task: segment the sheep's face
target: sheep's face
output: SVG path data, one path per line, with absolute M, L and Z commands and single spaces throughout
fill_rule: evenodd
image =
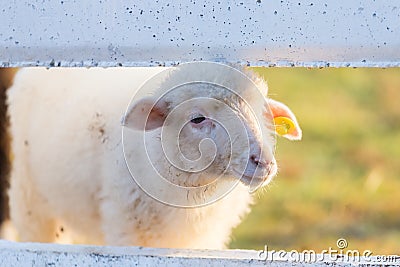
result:
M 292 140 L 301 138 L 301 131 L 293 114 L 285 105 L 267 98 L 267 86 L 264 81 L 245 69 L 239 70 L 226 65 L 208 62 L 194 62 L 167 69 L 147 81 L 135 95 L 124 117 L 123 142 L 125 159 L 133 179 L 148 195 L 163 203 L 178 207 L 196 207 L 206 205 L 218 200 L 228 193 L 240 182 L 249 187 L 251 192 L 268 183 L 277 171 L 276 161 L 273 155 L 275 144 L 275 133 Z M 139 97 L 149 92 L 154 92 L 155 97 Z M 140 164 L 135 160 L 141 156 Z M 145 142 L 131 142 L 139 139 Z
M 240 96 L 226 89 L 208 85 L 195 85 L 197 90 L 193 90 L 193 85 L 186 85 L 165 95 L 159 99 L 149 98 L 143 99 L 133 106 L 130 117 L 136 119 L 145 117 L 147 119 L 135 122 L 148 132 L 159 128 L 162 151 L 170 164 L 177 170 L 191 174 L 182 176 L 192 180 L 179 181 L 180 185 L 195 186 L 201 186 L 212 183 L 220 179 L 240 180 L 243 184 L 250 186 L 253 190 L 268 183 L 277 171 L 276 161 L 273 155 L 275 143 L 275 134 L 273 121 L 276 104 L 281 108 L 279 116 L 288 116 L 295 120 L 287 107 L 275 101 L 269 101 L 265 99 L 254 101 L 253 106 L 245 102 Z M 282 113 L 282 108 L 288 111 Z M 269 108 L 268 103 L 274 104 Z

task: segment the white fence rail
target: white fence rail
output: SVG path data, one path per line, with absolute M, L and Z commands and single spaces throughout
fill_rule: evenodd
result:
M 165 249 L 134 247 L 111 247 L 62 245 L 31 243 L 15 243 L 4 241 L 0 241 L 0 266 L 107 266 L 152 266 L 251 266 L 291 267 L 296 266 L 323 267 L 332 266 L 400 266 L 400 258 L 393 257 L 384 259 L 376 257 L 366 258 L 352 258 L 345 260 L 346 257 L 338 255 L 332 256 L 317 254 L 315 259 L 311 258 L 309 254 L 295 258 L 281 258 L 270 253 L 264 255 L 262 251 L 246 250 L 223 250 L 219 251 L 211 250 L 191 250 Z
M 0 12 L 2 20 L 0 24 L 0 66 L 133 66 L 166 65 L 195 60 L 208 60 L 267 66 L 307 66 L 311 67 L 332 66 L 365 67 L 375 66 L 380 67 L 400 66 L 400 2 L 396 0 L 372 1 L 327 0 L 323 1 L 306 0 L 286 1 L 255 0 L 231 1 L 132 1 L 114 0 L 94 1 L 66 0 L 44 1 L 40 0 L 20 1 L 11 1 L 1 0 L 0 5 Z

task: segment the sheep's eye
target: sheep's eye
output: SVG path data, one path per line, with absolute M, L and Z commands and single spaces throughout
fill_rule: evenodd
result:
M 200 115 L 192 119 L 191 120 L 192 123 L 198 124 L 202 122 L 206 119 L 204 116 Z

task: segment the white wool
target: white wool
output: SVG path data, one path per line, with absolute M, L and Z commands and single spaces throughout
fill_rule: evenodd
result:
M 134 245 L 158 247 L 197 248 L 223 248 L 229 240 L 232 228 L 238 225 L 243 217 L 249 210 L 252 199 L 247 187 L 240 184 L 223 199 L 205 207 L 188 209 L 171 207 L 156 201 L 145 194 L 132 180 L 123 157 L 121 138 L 121 119 L 135 90 L 148 78 L 161 71 L 164 68 L 60 69 L 27 68 L 22 70 L 17 74 L 14 85 L 9 91 L 8 98 L 11 127 L 13 162 L 11 178 L 10 199 L 11 219 L 17 230 L 21 241 L 53 242 L 58 240 L 57 236 L 69 234 L 71 238 L 68 242 L 116 245 Z M 266 95 L 266 85 L 259 81 L 259 85 Z M 138 158 L 138 165 L 142 159 Z

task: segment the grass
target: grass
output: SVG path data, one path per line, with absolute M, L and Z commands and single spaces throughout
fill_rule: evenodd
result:
M 234 230 L 231 248 L 261 249 L 266 245 L 272 249 L 298 250 L 311 249 L 319 251 L 331 247 L 336 249 L 336 239 L 345 238 L 349 245 L 348 249 L 370 250 L 375 254 L 400 254 L 400 69 L 319 69 L 255 68 L 256 71 L 268 81 L 270 97 L 286 103 L 295 113 L 303 130 L 303 140 L 299 142 L 292 142 L 279 138 L 276 155 L 281 170 L 271 185 L 263 192 L 256 195 L 257 203 L 241 225 Z

